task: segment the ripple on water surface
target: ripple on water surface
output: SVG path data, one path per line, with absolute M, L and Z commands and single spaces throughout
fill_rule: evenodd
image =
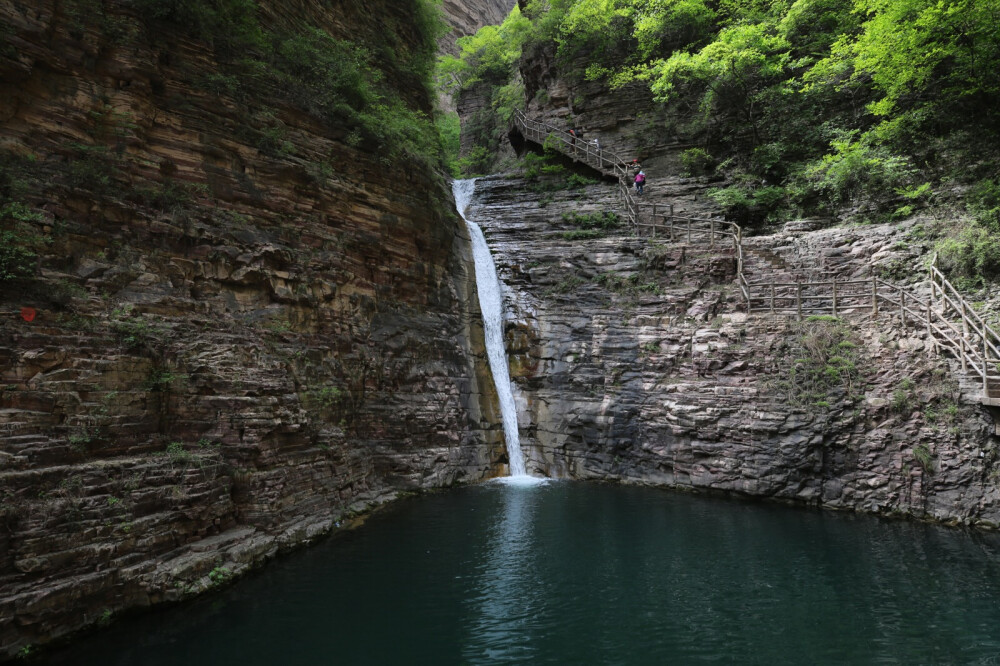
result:
M 341 535 L 279 561 L 212 598 L 121 622 L 48 659 L 52 664 L 97 665 L 405 664 L 572 663 L 630 664 L 712 662 L 747 664 L 940 663 L 994 663 L 1000 648 L 1000 564 L 997 537 L 919 524 L 681 495 L 653 489 L 567 482 L 519 484 L 508 480 L 406 500 L 374 516 L 362 529 Z

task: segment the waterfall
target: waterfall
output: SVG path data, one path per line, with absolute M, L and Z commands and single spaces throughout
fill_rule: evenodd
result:
M 527 477 L 523 453 L 520 446 L 516 410 L 509 375 L 503 332 L 502 290 L 493 259 L 482 231 L 478 225 L 466 218 L 465 213 L 475 189 L 475 179 L 453 181 L 453 189 L 457 210 L 466 222 L 471 236 L 479 298 L 482 314 L 489 362 L 499 400 L 506 443 L 508 452 L 511 477 Z

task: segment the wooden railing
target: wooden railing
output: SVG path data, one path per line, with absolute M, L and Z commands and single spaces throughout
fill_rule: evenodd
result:
M 741 226 L 728 221 L 675 215 L 672 205 L 640 203 L 632 193 L 628 163 L 613 151 L 603 150 L 549 124 L 529 119 L 521 111 L 515 111 L 514 121 L 526 139 L 557 150 L 594 168 L 617 177 L 619 199 L 626 217 L 636 234 L 673 241 L 681 240 L 690 245 L 696 241 L 714 247 L 718 244 L 732 244 L 737 262 L 736 279 L 748 314 L 784 315 L 798 317 L 829 314 L 837 317 L 850 313 L 870 314 L 873 318 L 897 313 L 903 327 L 923 328 L 938 353 L 946 349 L 960 361 L 963 373 L 977 375 L 981 382 L 984 403 L 1000 406 L 1000 337 L 964 299 L 938 268 L 936 254 L 929 269 L 930 299 L 922 299 L 906 288 L 878 278 L 792 282 L 775 280 L 750 282 L 744 272 L 744 251 Z
M 743 274 L 744 258 L 741 228 L 737 224 L 720 219 L 700 218 L 674 215 L 673 205 L 666 206 L 640 203 L 632 188 L 632 175 L 625 159 L 614 151 L 598 148 L 596 142 L 588 142 L 550 124 L 528 118 L 522 111 L 514 110 L 514 122 L 525 138 L 540 145 L 557 150 L 602 172 L 614 175 L 618 181 L 618 197 L 626 218 L 637 235 L 647 234 L 651 237 L 665 236 L 672 241 L 676 238 L 684 238 L 690 245 L 696 238 L 700 243 L 706 240 L 713 249 L 717 242 L 732 244 L 737 263 L 737 276 L 741 291 L 749 307 L 749 293 L 745 286 L 747 282 Z
M 963 371 L 970 367 L 981 377 L 983 384 L 983 401 L 1000 407 L 1000 337 L 966 301 L 938 268 L 938 259 L 935 253 L 929 268 L 930 298 L 943 319 L 950 313 L 958 317 L 959 323 L 949 329 L 950 337 L 948 341 L 953 350 L 962 362 Z

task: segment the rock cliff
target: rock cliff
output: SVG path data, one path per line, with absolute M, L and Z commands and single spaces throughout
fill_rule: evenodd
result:
M 822 319 L 801 322 L 739 313 L 732 250 L 633 237 L 620 227 L 595 233 L 594 220 L 615 210 L 614 186 L 595 183 L 584 190 L 551 190 L 513 175 L 480 179 L 470 213 L 483 227 L 507 290 L 507 339 L 529 469 L 559 477 L 606 479 L 771 498 L 822 506 L 990 526 L 1000 523 L 1000 463 L 992 418 L 975 400 L 977 386 L 961 386 L 946 360 L 935 357 L 924 331 L 903 328 L 892 314 L 850 320 L 846 325 Z M 859 260 L 900 261 L 902 230 L 888 226 L 779 234 L 751 239 L 752 248 L 790 257 L 798 248 L 805 262 L 820 265 L 852 255 Z M 705 214 L 698 182 L 664 178 L 651 186 L 680 211 Z
M 480 28 L 487 25 L 495 25 L 501 23 L 517 3 L 516 0 L 475 0 L 469 1 L 445 0 L 442 4 L 442 10 L 451 31 L 439 41 L 442 50 L 453 55 L 457 53 L 455 42 L 459 37 L 473 34 Z
M 453 212 L 444 180 L 424 164 L 367 149 L 351 127 L 328 123 L 277 88 L 247 95 L 241 80 L 220 64 L 221 35 L 212 44 L 169 22 L 150 26 L 136 11 L 139 4 L 41 1 L 0 5 L 0 190 L 6 203 L 0 230 L 24 242 L 34 278 L 0 282 L 0 658 L 111 617 L 120 610 L 175 600 L 217 585 L 280 552 L 345 524 L 352 514 L 406 491 L 481 479 L 497 467 L 503 441 L 484 354 L 466 229 Z M 311 25 L 334 36 L 384 42 L 386 25 L 412 25 L 411 3 L 373 2 L 262 4 L 262 18 L 274 25 Z M 431 105 L 426 89 L 401 68 L 385 75 L 408 106 L 426 110 Z M 394 48 L 405 50 L 412 36 L 401 30 Z

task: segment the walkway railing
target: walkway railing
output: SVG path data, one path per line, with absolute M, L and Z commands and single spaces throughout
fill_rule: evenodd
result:
M 710 246 L 714 248 L 717 243 L 730 243 L 733 247 L 737 263 L 737 274 L 741 292 L 749 307 L 749 291 L 745 288 L 747 282 L 743 274 L 744 258 L 741 228 L 737 224 L 723 220 L 676 216 L 672 206 L 640 203 L 633 193 L 632 183 L 633 179 L 627 160 L 613 151 L 599 148 L 595 142 L 588 142 L 550 124 L 528 118 L 521 110 L 514 110 L 514 122 L 525 138 L 540 145 L 557 150 L 602 172 L 616 177 L 618 181 L 618 196 L 626 217 L 636 234 L 641 236 L 645 233 L 652 237 L 667 235 L 671 241 L 678 237 L 686 238 L 687 242 L 708 240 Z
M 690 245 L 696 241 L 714 247 L 731 243 L 737 260 L 736 279 L 748 314 L 785 315 L 799 317 L 828 314 L 837 317 L 851 313 L 869 314 L 874 318 L 890 313 L 898 313 L 902 326 L 925 330 L 937 353 L 947 350 L 960 361 L 963 373 L 979 377 L 983 390 L 982 403 L 1000 407 L 1000 337 L 959 293 L 938 268 L 936 254 L 929 269 L 930 299 L 922 299 L 910 290 L 879 278 L 793 282 L 782 280 L 748 281 L 744 271 L 744 251 L 741 226 L 728 221 L 674 215 L 673 205 L 640 203 L 632 193 L 628 163 L 613 151 L 603 150 L 549 124 L 527 118 L 523 112 L 515 111 L 514 121 L 526 139 L 557 150 L 602 172 L 615 175 L 619 184 L 618 195 L 626 216 L 637 235 L 683 241 Z

